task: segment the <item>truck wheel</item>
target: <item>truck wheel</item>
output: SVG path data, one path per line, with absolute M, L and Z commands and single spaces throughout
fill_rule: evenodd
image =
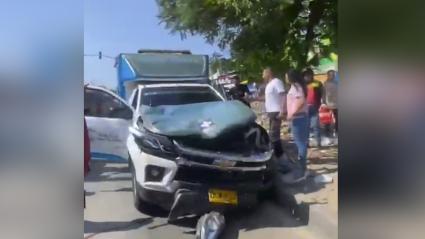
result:
M 132 177 L 132 190 L 134 205 L 137 210 L 141 212 L 143 211 L 143 207 L 144 203 L 140 197 L 139 195 L 138 188 L 134 166 L 130 157 L 129 155 L 129 167 Z
M 136 177 L 135 169 L 130 157 L 129 158 L 129 165 L 132 176 L 132 189 L 134 205 L 136 209 L 140 212 L 144 214 L 149 214 L 147 215 L 155 214 L 158 209 L 158 207 L 152 204 L 141 199 L 139 195 L 138 188 L 139 187 L 137 182 Z
M 132 172 L 132 189 L 134 205 L 137 210 L 141 211 L 142 207 L 142 201 L 139 196 L 137 188 L 137 184 L 136 177 L 134 172 Z

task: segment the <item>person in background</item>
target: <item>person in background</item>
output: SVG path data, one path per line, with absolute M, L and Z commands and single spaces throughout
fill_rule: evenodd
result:
M 337 98 L 337 84 L 335 76 L 335 71 L 330 69 L 327 73 L 327 79 L 325 83 L 324 84 L 324 94 L 323 101 L 327 108 L 329 108 L 332 112 L 334 117 L 335 123 L 334 130 L 335 128 L 335 136 L 337 135 L 338 131 L 338 119 Z
M 260 114 L 260 117 L 261 125 L 265 125 L 267 121 L 268 123 L 269 121 L 269 119 L 265 109 L 265 101 L 264 103 L 265 95 L 265 88 L 267 84 L 268 83 L 264 80 L 263 80 L 258 84 L 257 85 L 257 91 L 255 95 L 251 100 L 251 102 L 258 101 L 261 103 L 258 106 Z
M 286 117 L 286 94 L 283 82 L 279 79 L 273 76 L 272 68 L 268 67 L 263 70 L 262 76 L 266 84 L 264 91 L 264 96 L 258 98 L 258 100 L 264 100 L 265 104 L 265 110 L 269 119 L 269 133 L 270 139 L 274 148 L 275 155 L 277 159 L 283 160 L 284 151 L 282 145 L 280 136 L 282 120 Z M 290 169 L 281 169 L 287 171 Z
M 321 137 L 319 117 L 319 107 L 320 109 L 323 93 L 323 86 L 321 82 L 314 79 L 314 73 L 312 69 L 308 68 L 303 72 L 304 81 L 307 85 L 307 99 L 306 97 L 308 107 L 309 123 L 309 128 L 313 129 L 315 139 L 317 143 L 317 147 L 321 147 Z
M 306 100 L 307 90 L 307 86 L 300 73 L 294 70 L 289 70 L 286 75 L 287 79 L 291 85 L 287 97 L 287 118 L 291 123 L 291 130 L 298 152 L 298 170 L 295 170 L 291 176 L 293 177 L 291 181 L 295 183 L 301 181 L 306 178 L 307 174 L 307 151 L 309 131 L 309 123 L 307 99 Z
M 234 82 L 235 86 L 229 90 L 229 94 L 232 98 L 234 100 L 238 100 L 240 101 L 249 107 L 250 107 L 250 105 L 247 99 L 247 98 L 249 94 L 249 90 L 247 86 L 248 85 L 242 84 L 241 85 L 240 80 L 239 76 L 235 76 L 234 78 Z

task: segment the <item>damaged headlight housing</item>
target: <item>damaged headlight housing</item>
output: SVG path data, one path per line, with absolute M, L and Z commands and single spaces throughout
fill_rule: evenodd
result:
M 161 145 L 157 139 L 148 137 L 143 137 L 138 141 L 145 147 L 153 149 L 160 150 L 161 150 Z
M 143 151 L 147 153 L 164 157 L 171 157 L 175 158 L 177 155 L 175 151 L 174 145 L 166 136 L 158 135 L 148 132 L 144 131 L 142 132 L 138 131 L 140 132 L 136 135 L 134 135 L 135 137 L 136 142 L 142 150 Z

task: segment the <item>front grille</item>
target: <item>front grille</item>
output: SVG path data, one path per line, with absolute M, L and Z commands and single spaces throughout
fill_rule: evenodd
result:
M 260 167 L 265 165 L 267 163 L 263 162 L 242 162 L 240 161 L 236 163 L 236 167 Z
M 262 183 L 267 182 L 271 179 L 271 175 L 269 171 L 265 170 L 257 171 L 234 171 L 205 168 L 196 167 L 180 166 L 175 176 L 175 180 L 196 183 L 218 184 L 225 183 Z
M 186 160 L 195 162 L 197 163 L 206 164 L 210 165 L 213 164 L 214 159 L 210 157 L 203 157 L 187 155 L 182 155 L 182 158 L 186 159 Z
M 198 156 L 186 155 L 182 154 L 181 157 L 188 161 L 190 161 L 194 162 L 208 165 L 212 165 L 214 162 L 215 158 L 209 157 L 202 157 Z M 261 167 L 267 164 L 267 162 L 249 162 L 237 161 L 234 167 Z

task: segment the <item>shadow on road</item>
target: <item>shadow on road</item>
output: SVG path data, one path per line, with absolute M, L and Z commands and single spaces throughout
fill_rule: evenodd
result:
M 306 219 L 307 221 L 297 218 L 297 215 L 294 215 L 294 209 L 288 205 L 280 205 L 276 202 L 272 201 L 265 201 L 253 210 L 242 212 L 236 212 L 226 215 L 226 226 L 222 235 L 220 238 L 223 239 L 238 239 L 240 231 L 250 231 L 258 229 L 269 228 L 281 228 L 285 227 L 290 228 L 304 226 L 308 224 L 308 218 Z M 307 208 L 310 207 L 306 204 Z M 309 213 L 308 211 L 305 213 Z
M 102 222 L 84 221 L 84 233 L 89 233 L 96 234 L 110 232 L 123 231 L 127 231 L 137 229 L 153 222 L 153 218 L 140 218 L 142 219 L 137 219 L 127 222 Z M 91 237 L 95 235 L 90 235 L 86 237 L 84 238 L 86 239 Z
M 86 191 L 85 194 L 85 196 L 91 196 L 95 195 L 95 192 Z
M 132 192 L 132 188 L 130 187 L 124 187 L 126 188 L 121 188 L 114 190 L 103 190 L 99 192 Z
M 337 166 L 338 164 L 337 160 L 333 157 L 321 157 L 320 159 L 316 157 L 317 158 L 311 159 L 310 160 L 309 164 L 320 165 L 328 165 Z
M 94 182 L 115 181 L 130 180 L 131 178 L 130 172 L 128 168 L 128 162 L 116 162 L 100 161 L 96 160 L 91 162 L 89 175 L 85 179 L 86 182 Z
M 240 231 L 250 231 L 258 229 L 271 228 L 291 228 L 309 225 L 310 205 L 315 204 L 326 204 L 323 202 L 311 202 L 305 203 L 295 199 L 295 194 L 306 194 L 318 191 L 324 187 L 324 184 L 318 184 L 314 182 L 314 178 L 310 177 L 307 181 L 298 185 L 289 186 L 278 184 L 285 190 L 277 190 L 269 195 L 257 206 L 247 210 L 242 210 L 230 211 L 225 214 L 226 225 L 223 233 L 220 239 L 238 239 Z M 184 217 L 178 220 L 171 222 L 166 222 L 162 224 L 149 227 L 150 230 L 158 229 L 171 224 L 179 227 L 188 228 L 182 233 L 187 234 L 195 234 L 196 223 L 200 216 Z
M 307 221 L 299 219 L 298 215 L 290 205 L 280 205 L 279 203 L 272 201 L 264 201 L 256 207 L 248 210 L 238 210 L 225 213 L 225 229 L 219 239 L 237 239 L 239 236 L 239 230 L 248 231 L 265 228 L 297 227 L 307 225 L 308 223 L 308 215 L 307 217 Z M 167 222 L 162 224 L 149 227 L 150 230 L 157 229 L 171 224 L 179 227 L 188 228 L 182 233 L 186 234 L 190 234 L 194 235 L 196 232 L 196 226 L 199 216 L 191 216 L 182 218 L 169 223 Z M 304 213 L 309 213 L 308 209 L 310 205 L 305 205 L 308 210 Z
M 338 168 L 334 167 L 336 168 L 323 167 L 321 168 L 310 170 L 312 171 L 314 175 L 327 174 L 331 174 L 337 172 L 338 172 Z
M 175 220 L 172 222 L 165 222 L 165 223 L 149 227 L 148 229 L 152 230 L 155 229 L 163 227 L 168 225 L 172 225 L 180 227 L 195 229 L 196 227 L 197 222 L 200 216 L 186 216 L 188 217 L 183 217 L 177 220 Z M 196 232 L 193 230 L 183 232 L 186 234 L 193 234 Z
M 144 214 L 152 217 L 161 218 L 165 218 L 168 216 L 169 212 L 163 209 L 158 206 L 149 204 L 150 205 L 146 205 L 146 202 L 144 206 L 142 205 L 140 206 L 139 211 Z

